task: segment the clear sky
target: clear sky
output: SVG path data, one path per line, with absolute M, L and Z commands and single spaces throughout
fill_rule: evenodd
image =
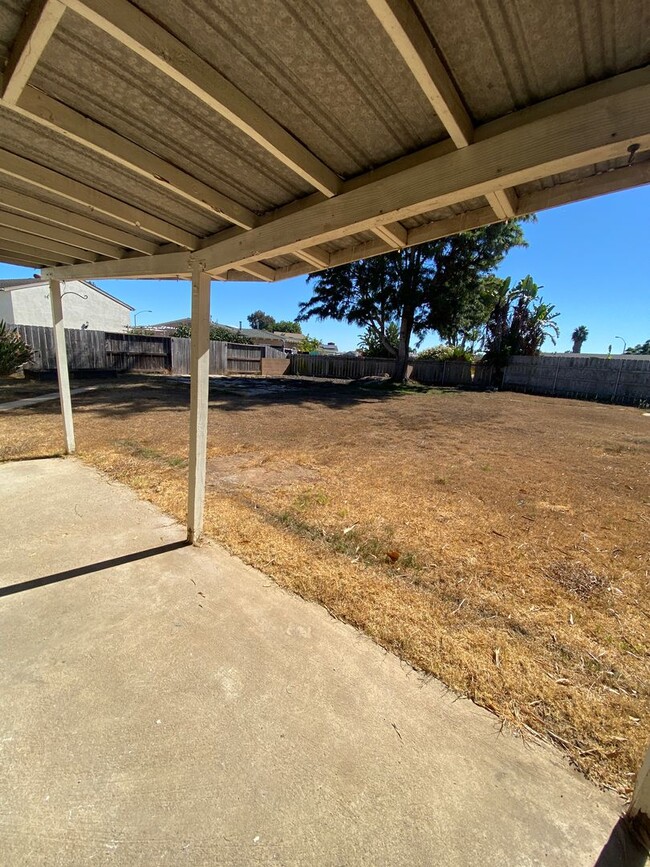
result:
M 606 353 L 611 343 L 613 352 L 620 352 L 623 345 L 617 336 L 624 338 L 629 346 L 650 339 L 650 185 L 539 213 L 537 223 L 526 225 L 525 232 L 529 245 L 526 249 L 511 251 L 499 270 L 500 276 L 512 276 L 513 284 L 529 273 L 543 288 L 540 295 L 560 311 L 558 351 L 571 348 L 570 334 L 577 325 L 586 325 L 590 334 L 582 352 Z M 278 319 L 295 319 L 299 303 L 310 297 L 310 288 L 303 277 L 274 284 L 256 283 L 212 283 L 211 318 L 225 324 L 246 326 L 246 315 L 261 308 Z M 100 286 L 140 310 L 151 310 L 138 316 L 138 324 L 150 324 L 188 316 L 190 311 L 190 290 L 188 281 L 144 281 L 97 281 Z M 324 342 L 335 341 L 343 352 L 357 348 L 359 332 L 357 327 L 331 321 L 310 320 L 302 329 Z M 0 278 L 32 276 L 32 270 L 0 264 Z M 422 347 L 438 344 L 436 334 L 425 338 Z M 548 340 L 543 349 L 554 351 Z

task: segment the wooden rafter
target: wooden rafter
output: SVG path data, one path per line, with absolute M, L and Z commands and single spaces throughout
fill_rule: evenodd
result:
M 68 107 L 31 86 L 27 86 L 13 108 L 16 112 L 59 134 L 69 141 L 77 143 L 143 177 L 166 190 L 176 194 L 192 204 L 246 229 L 252 228 L 260 222 L 253 212 L 148 150 Z
M 137 227 L 153 235 L 189 249 L 197 249 L 199 239 L 193 235 L 143 211 L 57 172 L 5 150 L 0 150 L 0 175 L 4 174 L 27 182 L 31 185 L 52 192 L 65 199 L 87 206 L 96 211 L 105 214 L 132 226 Z
M 87 215 L 96 213 L 89 204 L 84 209 L 86 213 L 80 214 L 21 193 L 6 189 L 0 189 L 0 206 L 64 227 L 68 227 L 89 236 L 89 243 L 87 248 L 104 255 L 102 250 L 90 245 L 91 240 L 97 239 L 148 255 L 156 253 L 159 247 L 156 243 L 103 223 Z
M 57 254 L 39 249 L 38 246 L 19 243 L 20 242 L 7 241 L 0 239 L 0 250 L 21 257 L 33 267 L 37 265 L 46 265 L 53 266 L 59 263 L 66 263 L 71 266 L 80 261 L 73 257 Z
M 188 273 L 192 261 L 199 261 L 216 273 L 376 227 L 388 221 L 405 218 L 527 182 L 625 155 L 629 146 L 636 143 L 643 149 L 650 147 L 650 67 L 575 92 L 560 99 L 550 100 L 548 106 L 538 105 L 478 130 L 473 144 L 464 149 L 428 148 L 418 157 L 410 157 L 391 171 L 373 173 L 367 183 L 359 182 L 335 199 L 317 202 L 250 231 L 217 242 L 192 254 L 169 254 L 147 260 L 143 256 L 130 262 L 99 263 L 95 265 L 60 269 L 54 276 L 134 276 L 134 267 L 141 274 Z M 537 208 L 534 198 L 527 202 L 525 211 Z M 411 243 L 418 233 L 412 228 L 406 242 Z M 517 213 L 525 213 L 520 203 Z
M 33 246 L 45 251 L 55 254 L 55 258 L 60 255 L 70 257 L 74 260 L 89 262 L 93 262 L 97 260 L 97 255 L 86 250 L 78 248 L 62 242 L 44 237 L 37 238 L 32 234 L 5 226 L 0 223 L 0 243 L 7 242 L 16 242 L 21 244 Z
M 376 227 L 388 219 L 402 219 L 433 209 L 455 204 L 504 188 L 623 155 L 630 143 L 650 146 L 650 82 L 604 99 L 590 99 L 572 109 L 522 125 L 515 122 L 510 130 L 380 180 L 247 233 L 200 251 L 199 256 L 209 270 L 225 267 L 237 267 L 244 262 L 291 252 L 299 238 L 302 243 L 322 243 L 344 235 Z M 599 91 L 590 90 L 589 97 Z
M 457 148 L 467 147 L 473 141 L 474 131 L 472 121 L 464 105 L 460 94 L 441 60 L 428 32 L 417 15 L 409 0 L 366 0 L 396 47 L 409 70 L 423 91 Z M 485 196 L 498 218 L 507 219 L 514 217 L 516 209 L 516 197 L 510 191 L 501 190 L 489 193 Z
M 425 29 L 408 0 L 366 0 L 400 54 L 457 147 L 466 147 L 473 139 L 473 124 L 455 87 Z
M 227 79 L 170 33 L 126 0 L 64 0 L 66 6 L 98 27 L 176 82 L 223 117 L 311 185 L 328 196 L 333 196 L 339 191 L 341 180 L 336 174 Z
M 36 65 L 65 10 L 65 6 L 58 0 L 32 0 L 26 16 L 14 41 L 4 72 L 4 83 L 1 89 L 3 102 L 11 105 L 17 101 L 24 89 Z
M 265 282 L 273 282 L 275 278 L 275 270 L 272 268 L 260 262 L 253 263 L 249 263 L 241 266 L 240 270 Z
M 0 226 L 7 227 L 28 233 L 38 238 L 58 241 L 86 251 L 92 251 L 108 258 L 120 259 L 125 251 L 119 247 L 70 230 L 12 213 L 0 211 Z

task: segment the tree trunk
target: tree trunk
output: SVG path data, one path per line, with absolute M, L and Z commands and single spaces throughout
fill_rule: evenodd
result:
M 576 354 L 577 354 L 581 353 L 582 341 L 578 339 L 575 339 L 573 345 L 572 352 Z
M 414 310 L 408 310 L 404 309 L 402 315 L 400 326 L 397 359 L 393 382 L 405 383 L 409 381 L 412 370 L 412 368 L 409 364 L 409 348 L 413 325 L 414 317 Z

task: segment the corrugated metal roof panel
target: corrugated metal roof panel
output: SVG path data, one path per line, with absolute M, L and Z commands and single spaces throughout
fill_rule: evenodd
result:
M 2 68 L 19 28 L 21 22 L 25 14 L 30 0 L 0 0 L 0 68 Z
M 258 145 L 161 72 L 78 16 L 66 13 L 38 64 L 32 80 L 34 85 L 80 112 L 96 120 L 176 165 L 244 205 L 261 213 L 309 192 L 313 189 Z
M 95 222 L 119 229 L 131 235 L 156 243 L 160 243 L 160 239 L 136 226 L 126 225 L 123 221 L 112 218 L 106 215 L 95 211 L 91 213 L 88 207 L 71 201 L 44 190 L 35 188 L 27 182 L 0 173 L 0 202 L 2 202 L 2 190 L 10 190 L 28 196 L 32 196 L 45 203 L 55 205 L 69 212 L 89 217 Z M 14 210 L 2 204 L 3 209 Z
M 217 4 L 208 0 L 165 0 L 138 0 L 136 4 L 192 48 L 271 115 L 335 171 L 348 177 L 444 137 L 446 132 L 365 0 L 263 0 L 222 0 Z
M 650 61 L 650 4 L 641 0 L 508 0 L 414 0 L 445 60 L 475 121 L 484 122 L 544 99 L 560 94 L 594 81 L 644 65 Z

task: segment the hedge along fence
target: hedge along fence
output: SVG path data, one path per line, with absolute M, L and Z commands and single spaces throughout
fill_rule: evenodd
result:
M 553 356 L 517 356 L 512 358 L 504 373 L 502 388 L 508 390 L 562 397 L 597 400 L 629 405 L 638 405 L 650 402 L 650 356 L 593 356 L 568 354 Z

